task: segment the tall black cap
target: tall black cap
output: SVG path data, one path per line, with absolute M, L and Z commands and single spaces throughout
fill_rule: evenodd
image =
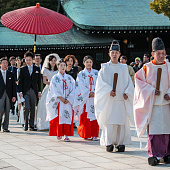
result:
M 154 52 L 158 50 L 164 50 L 165 48 L 164 43 L 161 38 L 157 37 L 158 38 L 154 38 L 152 41 L 152 51 Z
M 117 40 L 113 40 L 111 45 L 109 51 L 116 50 L 120 52 L 120 46 L 118 41 Z

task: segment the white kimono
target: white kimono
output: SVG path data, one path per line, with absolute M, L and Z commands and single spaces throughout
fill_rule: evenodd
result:
M 85 103 L 86 105 L 87 118 L 91 119 L 89 120 L 91 121 L 96 120 L 94 106 L 94 98 L 89 98 L 89 93 L 91 92 L 95 92 L 96 78 L 97 80 L 98 71 L 94 69 L 91 68 L 91 72 L 89 74 L 89 72 L 86 68 L 80 72 L 77 77 L 76 84 L 75 94 L 74 107 L 74 111 L 78 113 L 80 116 L 83 112 L 84 106 Z
M 109 145 L 114 144 L 119 145 L 126 144 L 130 144 L 131 140 L 130 130 L 128 118 L 131 120 L 132 124 L 134 124 L 133 111 L 132 107 L 133 105 L 133 99 L 134 87 L 131 79 L 129 75 L 128 68 L 126 64 L 113 64 L 110 60 L 110 62 L 102 64 L 101 66 L 101 70 L 99 72 L 96 84 L 95 96 L 94 101 L 95 108 L 95 112 L 99 125 L 102 130 L 102 132 L 100 142 L 101 145 Z M 118 73 L 118 77 L 116 91 L 116 96 L 114 97 L 110 96 L 110 92 L 112 91 L 113 87 L 114 73 Z M 124 92 L 128 97 L 126 101 L 123 96 Z
M 59 124 L 71 124 L 72 120 L 72 106 L 74 101 L 75 83 L 74 79 L 69 75 L 68 74 L 64 74 L 64 78 L 63 76 L 59 71 L 56 75 L 55 74 L 51 80 L 51 81 L 49 89 L 46 100 L 47 118 L 48 121 L 50 121 L 57 117 L 58 115 L 58 111 L 57 107 L 60 102 L 59 111 Z M 70 102 L 66 104 L 65 104 L 58 98 L 56 98 L 60 96 L 67 99 Z

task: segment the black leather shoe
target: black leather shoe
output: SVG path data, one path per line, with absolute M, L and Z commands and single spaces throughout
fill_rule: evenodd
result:
M 11 131 L 7 130 L 3 129 L 3 132 L 9 132 Z
M 37 131 L 37 129 L 35 128 L 29 128 L 30 131 Z
M 74 127 L 74 129 L 77 129 L 77 127 L 75 123 L 73 123 Z
M 106 151 L 108 152 L 112 152 L 114 148 L 114 146 L 113 145 L 110 145 L 106 146 Z
M 28 129 L 28 127 L 24 127 L 24 131 L 27 131 Z
M 168 156 L 166 156 L 163 158 L 165 163 L 170 163 L 170 155 Z
M 155 166 L 159 164 L 159 160 L 155 157 L 152 157 L 148 158 L 148 164 L 152 166 Z
M 116 147 L 118 150 L 118 152 L 124 152 L 125 150 L 125 145 L 120 145 Z
M 19 117 L 18 115 L 17 122 L 19 122 Z
M 13 109 L 12 112 L 13 116 L 15 113 Z

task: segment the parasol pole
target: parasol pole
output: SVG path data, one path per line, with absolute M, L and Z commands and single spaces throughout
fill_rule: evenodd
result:
M 37 37 L 36 33 L 35 35 L 34 48 L 34 55 L 36 51 L 36 35 Z M 40 3 L 36 3 L 36 8 L 39 8 L 40 7 Z
M 35 33 L 35 37 L 34 46 L 34 54 L 36 51 L 36 37 L 37 35 Z

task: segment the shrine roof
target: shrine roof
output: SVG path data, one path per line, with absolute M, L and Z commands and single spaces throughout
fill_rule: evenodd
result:
M 165 16 L 162 14 L 157 14 L 152 11 L 149 6 L 150 0 L 60 0 L 62 6 L 68 17 L 72 20 L 75 25 L 83 29 L 96 30 L 138 30 L 161 29 L 169 29 L 170 27 L 170 23 L 169 18 Z

